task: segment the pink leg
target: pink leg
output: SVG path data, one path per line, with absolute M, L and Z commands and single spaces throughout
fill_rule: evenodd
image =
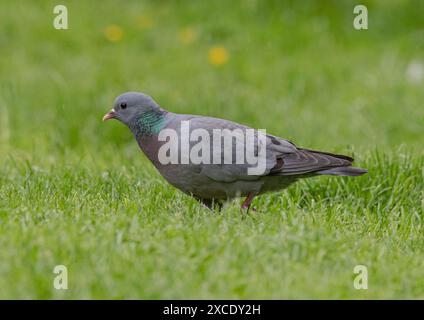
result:
M 250 192 L 244 201 L 241 207 L 242 210 L 249 209 L 252 201 L 256 194 L 252 192 L 251 193 Z

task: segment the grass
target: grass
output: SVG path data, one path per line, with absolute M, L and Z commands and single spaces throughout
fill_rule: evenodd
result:
M 352 27 L 354 2 L 240 2 L 130 2 L 116 10 L 116 2 L 68 2 L 70 30 L 57 31 L 52 26 L 54 1 L 36 3 L 0 1 L 0 218 L 0 298 L 355 298 L 424 298 L 423 174 L 424 94 L 419 70 L 423 67 L 423 4 L 419 1 L 364 1 L 369 9 L 369 31 L 355 31 Z M 165 182 L 141 153 L 128 130 L 116 122 L 101 123 L 101 116 L 109 110 L 116 94 L 131 90 L 147 92 L 166 108 L 176 112 L 204 114 L 235 120 L 289 139 L 301 146 L 355 155 L 357 165 L 368 168 L 369 174 L 359 178 L 320 177 L 300 182 L 282 192 L 265 195 L 256 199 L 257 214 L 240 215 L 238 201 L 229 202 L 221 213 L 209 211 Z M 53 289 L 53 267 L 60 264 L 68 266 L 69 291 Z M 354 290 L 354 267 L 360 264 L 368 266 L 369 290 Z M 219 67 L 211 64 L 207 55 L 213 47 L 224 47 L 229 59 Z M 105 31 L 115 24 L 123 33 L 117 42 L 109 41 Z M 411 69 L 419 76 L 411 76 Z

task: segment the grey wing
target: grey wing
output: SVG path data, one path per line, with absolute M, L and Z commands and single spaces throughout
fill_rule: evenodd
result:
M 196 170 L 200 165 L 201 169 L 201 173 L 215 181 L 226 182 L 231 182 L 241 180 L 245 180 L 250 181 L 259 179 L 263 176 L 270 174 L 279 164 L 277 155 L 295 153 L 297 149 L 291 142 L 279 138 L 279 144 L 273 143 L 274 137 L 261 134 L 264 138 L 262 144 L 258 143 L 257 137 L 260 132 L 249 127 L 230 121 L 216 118 L 195 116 L 181 115 L 181 119 L 190 121 L 190 131 L 197 129 L 205 129 L 211 136 L 215 135 L 213 131 L 217 129 L 221 132 L 223 139 L 220 146 L 213 145 L 211 140 L 211 148 L 212 158 L 220 158 L 222 162 L 218 163 L 211 161 L 211 164 L 198 164 Z M 263 171 L 258 174 L 249 174 L 249 169 L 258 167 L 258 163 L 246 160 L 249 153 L 249 159 L 258 159 L 259 156 L 263 155 L 262 161 L 263 167 Z M 255 137 L 251 148 L 247 147 L 246 137 L 248 136 L 247 130 L 252 130 L 250 133 L 254 132 Z M 239 158 L 237 154 L 239 145 L 243 145 L 244 161 L 237 161 Z M 228 144 L 223 143 L 228 137 L 232 142 Z M 190 146 L 196 143 L 190 140 Z M 266 152 L 262 153 L 263 149 Z M 227 155 L 231 156 L 228 159 Z

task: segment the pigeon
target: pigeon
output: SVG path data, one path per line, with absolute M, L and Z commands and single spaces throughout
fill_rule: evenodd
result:
M 112 110 L 103 117 L 103 121 L 116 118 L 131 130 L 140 148 L 163 177 L 172 185 L 212 209 L 217 205 L 221 207 L 226 200 L 238 197 L 245 197 L 240 209 L 249 210 L 254 197 L 267 192 L 282 190 L 300 179 L 323 175 L 346 176 L 357 176 L 367 173 L 366 169 L 352 167 L 353 157 L 301 148 L 288 140 L 269 134 L 265 134 L 244 125 L 224 119 L 195 115 L 173 113 L 162 108 L 147 94 L 136 92 L 127 92 L 116 97 Z M 239 161 L 237 144 L 245 134 L 253 131 L 253 143 L 249 149 L 247 142 L 244 146 L 246 159 L 250 155 L 251 161 Z M 262 160 L 261 170 L 250 170 L 255 167 L 252 159 Z M 203 146 L 194 150 L 196 144 L 200 143 L 202 136 L 205 140 Z M 217 132 L 222 133 L 217 140 L 211 136 Z M 208 160 L 207 152 L 211 146 L 213 150 Z M 199 155 L 202 161 L 197 158 L 190 159 L 192 154 Z M 230 134 L 229 144 L 222 143 Z M 198 136 L 196 140 L 190 135 L 196 132 Z M 216 161 L 210 161 L 214 155 Z M 204 137 L 205 133 L 212 137 Z

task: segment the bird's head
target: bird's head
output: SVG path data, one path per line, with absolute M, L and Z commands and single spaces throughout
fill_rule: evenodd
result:
M 155 101 L 149 96 L 145 94 L 136 92 L 128 92 L 120 95 L 116 98 L 112 110 L 103 117 L 103 121 L 106 121 L 110 119 L 116 119 L 120 121 L 129 126 L 135 122 L 138 117 L 146 112 L 159 108 Z

